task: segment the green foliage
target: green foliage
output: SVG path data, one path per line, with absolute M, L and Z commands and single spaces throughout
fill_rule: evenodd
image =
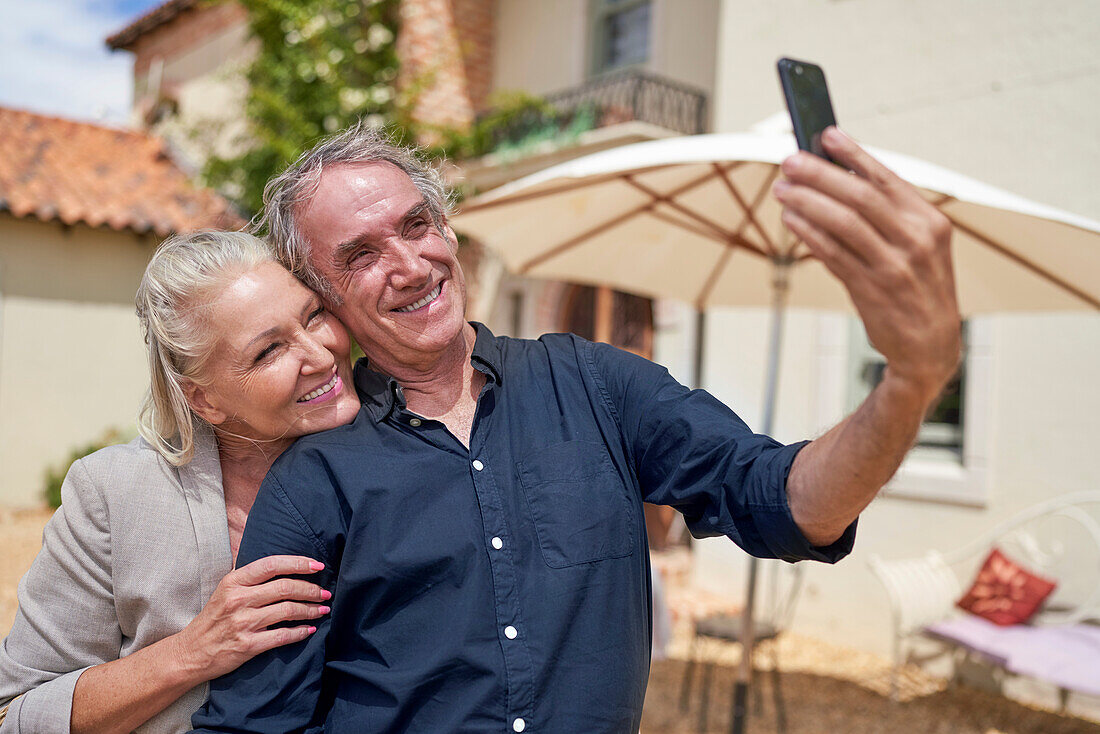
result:
M 221 191 L 249 215 L 260 211 L 264 184 L 319 139 L 363 119 L 373 126 L 386 129 L 398 143 L 432 141 L 426 152 L 430 158 L 472 159 L 494 151 L 506 158 L 520 158 L 540 143 L 569 144 L 582 132 L 595 126 L 597 109 L 589 104 L 562 115 L 544 100 L 523 92 L 497 92 L 490 100 L 490 110 L 468 128 L 423 124 L 412 118 L 418 96 L 435 82 L 432 69 L 403 80 L 403 89 L 396 89 L 399 65 L 396 49 L 400 0 L 239 0 L 248 12 L 250 29 L 257 52 L 246 73 L 248 92 L 246 100 L 247 129 L 240 153 L 229 157 L 211 156 L 204 169 L 205 182 Z M 192 135 L 202 138 L 202 130 L 192 130 Z
M 44 490 L 45 498 L 50 507 L 55 508 L 61 506 L 61 489 L 64 479 L 73 463 L 78 460 L 105 447 L 124 442 L 127 438 L 122 432 L 114 428 L 109 429 L 97 440 L 73 449 L 65 461 L 57 465 L 48 467 L 45 473 L 45 483 Z
M 489 111 L 479 117 L 469 129 L 449 128 L 438 128 L 432 131 L 441 143 L 430 152 L 436 156 L 444 156 L 455 159 L 466 159 L 482 156 L 494 151 L 507 139 L 508 133 L 520 125 L 528 125 L 551 118 L 554 113 L 553 108 L 541 98 L 521 91 L 499 91 L 492 94 L 489 100 Z
M 597 126 L 597 106 L 591 103 L 583 104 L 568 112 L 561 112 L 543 98 L 521 91 L 497 91 L 489 98 L 489 111 L 480 116 L 469 129 L 447 128 L 436 128 L 431 131 L 433 137 L 441 142 L 429 151 L 433 157 L 443 156 L 458 160 L 478 157 L 492 153 L 505 160 L 514 160 L 529 154 L 539 145 L 549 142 L 557 146 L 574 144 L 581 133 Z
M 249 89 L 246 105 L 249 143 L 240 155 L 227 158 L 211 157 L 203 173 L 208 183 L 230 195 L 242 209 L 251 214 L 261 209 L 264 184 L 317 140 L 362 118 L 379 127 L 391 126 L 403 119 L 396 89 L 398 62 L 395 48 L 400 0 L 239 0 L 248 12 L 251 32 L 259 50 L 247 73 Z

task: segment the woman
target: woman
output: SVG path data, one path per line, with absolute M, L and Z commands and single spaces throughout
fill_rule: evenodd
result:
M 63 504 L 46 527 L 43 547 L 19 588 L 20 610 L 0 653 L 0 711 L 7 710 L 0 732 L 173 732 L 189 730 L 190 717 L 207 696 L 207 681 L 234 669 L 262 650 L 304 639 L 315 629 L 308 622 L 328 613 L 329 592 L 305 580 L 275 577 L 308 575 L 324 566 L 307 558 L 285 556 L 266 558 L 232 571 L 248 511 L 273 460 L 299 436 L 349 423 L 360 408 L 352 386 L 348 336 L 340 323 L 322 308 L 319 298 L 276 263 L 265 244 L 244 233 L 206 232 L 168 240 L 150 261 L 136 297 L 148 350 L 152 385 L 139 419 L 140 439 L 96 452 L 72 465 L 62 489 Z

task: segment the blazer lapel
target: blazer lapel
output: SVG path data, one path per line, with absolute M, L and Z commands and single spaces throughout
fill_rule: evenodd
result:
M 178 468 L 179 475 L 194 526 L 199 560 L 200 580 L 203 604 L 211 597 L 218 583 L 232 568 L 232 558 L 229 540 L 227 516 L 223 490 L 219 456 L 215 437 L 207 425 L 196 421 L 194 436 L 195 450 L 193 459 L 187 464 Z

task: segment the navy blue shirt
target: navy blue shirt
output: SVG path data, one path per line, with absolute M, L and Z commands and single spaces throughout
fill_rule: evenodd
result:
M 855 526 L 828 548 L 813 548 L 794 525 L 786 498 L 785 479 L 801 444 L 786 446 L 752 432 L 732 411 L 705 392 L 682 387 L 659 365 L 614 348 L 559 333 L 535 341 L 496 337 L 477 324 L 472 366 L 485 374 L 468 449 L 441 424 L 408 411 L 398 384 L 358 363 L 354 379 L 364 404 L 354 423 L 300 440 L 273 465 L 251 511 L 238 556 L 238 566 L 271 554 L 302 554 L 325 562 L 319 581 L 333 592 L 332 611 L 308 640 L 262 654 L 212 685 L 209 703 L 193 717 L 195 729 L 212 731 L 443 732 L 637 732 L 649 670 L 651 631 L 650 575 L 642 501 L 671 505 L 682 512 L 695 536 L 725 535 L 756 556 L 834 562 L 851 550 Z

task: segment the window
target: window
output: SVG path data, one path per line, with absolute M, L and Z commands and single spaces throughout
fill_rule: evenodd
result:
M 959 369 L 946 386 L 927 414 L 921 428 L 911 456 L 962 464 L 963 459 L 964 425 L 964 391 L 966 382 L 967 338 L 968 328 L 965 321 L 963 327 L 963 354 Z M 853 319 L 850 343 L 852 347 L 848 399 L 849 411 L 854 410 L 881 380 L 886 366 L 885 359 L 870 344 L 859 320 Z
M 959 372 L 930 411 L 918 437 L 918 441 L 884 491 L 887 496 L 983 507 L 987 500 L 992 433 L 990 417 L 993 399 L 993 324 L 988 318 L 973 318 L 964 323 L 964 354 Z M 823 431 L 856 408 L 881 378 L 884 367 L 882 358 L 868 343 L 861 323 L 853 317 L 822 313 L 818 318 L 818 338 L 816 362 L 817 405 L 814 412 L 816 429 Z
M 644 62 L 649 59 L 650 47 L 651 2 L 647 0 L 591 0 L 593 22 L 592 67 L 593 73 L 597 74 Z

